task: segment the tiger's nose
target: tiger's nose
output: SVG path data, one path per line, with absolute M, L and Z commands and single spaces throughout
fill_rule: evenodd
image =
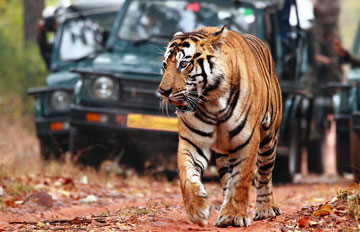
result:
M 165 90 L 161 88 L 158 88 L 158 93 L 165 97 L 170 97 L 168 96 L 172 93 L 172 89 Z

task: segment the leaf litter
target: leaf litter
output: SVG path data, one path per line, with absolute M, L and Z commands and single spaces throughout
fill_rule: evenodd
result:
M 349 232 L 360 231 L 360 213 L 359 209 L 360 191 L 360 184 L 353 184 L 348 187 L 337 191 L 337 195 L 333 199 L 322 204 L 318 204 L 302 207 L 301 211 L 285 216 L 284 221 L 280 224 L 281 230 L 285 232 L 292 231 L 328 231 Z
M 203 228 L 197 227 L 189 222 L 183 205 L 181 193 L 177 178 L 169 182 L 162 176 L 157 175 L 155 179 L 150 177 L 139 176 L 129 168 L 112 163 L 105 171 L 97 171 L 87 168 L 76 167 L 68 160 L 43 162 L 40 157 L 36 139 L 33 132 L 24 131 L 21 124 L 13 122 L 6 126 L 3 119 L 0 128 L 4 133 L 0 134 L 0 154 L 2 158 L 0 165 L 0 231 L 153 231 L 181 231 L 185 230 L 210 231 L 233 231 L 235 228 L 221 229 L 215 228 L 213 224 L 220 209 L 223 197 L 220 185 L 216 182 L 206 184 L 210 199 L 213 204 L 209 226 Z M 314 185 L 291 185 L 275 186 L 274 191 L 275 197 L 284 213 L 275 219 L 252 222 L 252 226 L 245 230 L 252 231 L 359 231 L 359 188 L 357 184 L 345 189 L 343 184 L 335 185 L 312 184 Z M 254 215 L 255 189 L 251 188 L 250 216 Z M 21 141 L 17 140 L 19 136 L 23 137 Z M 342 190 L 335 191 L 340 186 Z M 328 200 L 335 196 L 335 200 Z

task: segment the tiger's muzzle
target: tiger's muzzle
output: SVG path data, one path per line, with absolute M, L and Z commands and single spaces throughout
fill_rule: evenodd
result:
M 191 104 L 186 96 L 182 94 L 176 94 L 175 96 L 171 94 L 172 92 L 172 90 L 164 90 L 159 88 L 158 91 L 161 96 L 162 100 L 166 102 L 170 103 L 176 107 L 176 111 L 179 112 L 185 113 L 186 112 L 192 112 L 196 111 L 197 108 L 193 103 Z

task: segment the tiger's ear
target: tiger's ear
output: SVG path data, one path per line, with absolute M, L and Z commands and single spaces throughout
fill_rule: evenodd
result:
M 178 36 L 184 33 L 180 31 L 179 31 L 177 32 L 173 35 L 173 37 Z
M 212 34 L 212 41 L 211 41 L 215 49 L 217 49 L 221 47 L 223 40 L 225 37 L 227 33 L 227 29 L 225 24 L 221 29 L 217 31 Z

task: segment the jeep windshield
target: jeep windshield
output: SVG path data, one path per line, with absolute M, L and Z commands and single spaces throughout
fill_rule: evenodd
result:
M 177 31 L 185 32 L 189 32 L 204 26 L 221 26 L 226 24 L 229 29 L 237 31 L 241 33 L 245 33 L 256 34 L 256 29 L 255 25 L 256 19 L 254 11 L 249 7 L 230 1 L 187 1 L 183 0 L 159 1 L 136 0 L 131 2 L 127 11 L 124 19 L 118 31 L 118 37 L 122 40 L 132 41 L 136 45 L 140 43 L 153 42 L 167 42 Z
M 78 60 L 89 56 L 97 52 L 102 50 L 103 46 L 103 37 L 105 33 L 110 31 L 116 16 L 116 12 L 108 12 L 110 13 L 105 13 L 93 15 L 82 16 L 69 19 L 64 23 L 59 52 L 59 59 L 64 61 L 69 60 Z

